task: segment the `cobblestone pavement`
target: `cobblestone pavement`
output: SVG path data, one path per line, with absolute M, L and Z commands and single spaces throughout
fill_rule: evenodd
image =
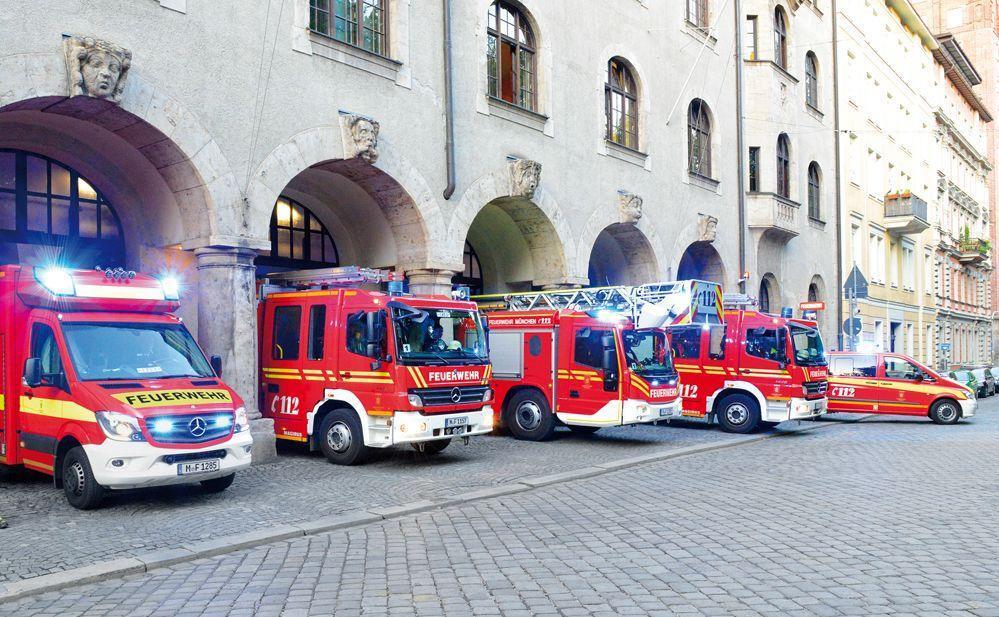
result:
M 922 420 L 882 419 L 849 424 L 661 462 L 516 494 L 282 542 L 0 606 L 0 614 L 15 615 L 337 615 L 675 615 L 999 615 L 999 405 L 989 402 L 974 421 L 945 428 Z
M 646 426 L 605 429 L 591 437 L 579 437 L 562 429 L 553 443 L 520 442 L 508 437 L 474 437 L 468 446 L 456 442 L 436 458 L 423 455 L 406 446 L 378 452 L 373 462 L 360 467 L 343 468 L 329 464 L 322 456 L 295 445 L 280 444 L 279 462 L 258 466 L 238 475 L 235 484 L 221 495 L 205 495 L 196 485 L 115 493 L 102 510 L 81 513 L 70 507 L 48 477 L 28 472 L 17 477 L 0 478 L 0 512 L 11 525 L 0 536 L 0 583 L 47 574 L 91 563 L 267 527 L 282 523 L 297 523 L 354 510 L 398 505 L 423 500 L 440 500 L 461 493 L 521 479 L 572 470 L 579 467 L 695 445 L 731 441 L 733 436 L 701 424 L 687 423 L 682 426 Z

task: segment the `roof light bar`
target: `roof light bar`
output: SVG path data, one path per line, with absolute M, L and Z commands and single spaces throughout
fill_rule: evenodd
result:
M 34 275 L 37 282 L 52 294 L 58 296 L 76 296 L 76 291 L 73 279 L 70 272 L 60 267 L 34 267 Z

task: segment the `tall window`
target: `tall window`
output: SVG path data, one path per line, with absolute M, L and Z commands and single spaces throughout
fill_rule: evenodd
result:
M 818 164 L 813 161 L 808 168 L 808 213 L 810 218 L 818 220 L 821 219 L 821 207 L 820 194 L 821 185 L 820 170 Z
M 535 40 L 528 21 L 522 12 L 506 1 L 499 0 L 490 6 L 488 16 L 487 64 L 488 74 L 488 91 L 489 95 L 530 110 L 536 109 L 536 91 Z
M 758 59 L 758 15 L 749 15 L 745 24 L 744 55 L 745 59 L 752 61 Z
M 462 273 L 452 278 L 452 283 L 458 285 L 468 285 L 471 295 L 483 294 L 483 280 L 481 266 L 477 254 L 471 244 L 466 241 L 464 247 L 464 269 Z
M 0 149 L 0 258 L 0 263 L 19 263 L 23 244 L 55 247 L 59 251 L 58 259 L 66 265 L 87 268 L 97 266 L 125 266 L 124 240 L 119 217 L 101 192 L 76 171 L 52 159 L 24 151 Z
M 776 159 L 777 167 L 777 173 L 776 177 L 777 181 L 777 194 L 782 197 L 786 198 L 790 198 L 790 152 L 789 139 L 786 134 L 782 134 L 778 137 L 777 146 L 777 155 Z
M 768 280 L 765 278 L 761 280 L 759 291 L 759 308 L 762 313 L 770 313 L 771 309 L 770 285 Z
M 690 102 L 688 117 L 688 165 L 689 173 L 709 178 L 711 177 L 711 127 L 706 103 L 698 98 Z
M 307 208 L 299 203 L 286 197 L 282 197 L 277 200 L 272 217 L 270 234 L 271 244 L 271 253 L 269 257 L 259 257 L 257 263 L 291 268 L 340 265 L 337 250 L 328 231 L 318 218 Z
M 774 62 L 782 68 L 787 69 L 787 32 L 786 17 L 782 8 L 777 6 L 774 15 Z
M 806 97 L 806 103 L 814 109 L 818 109 L 818 72 L 817 59 L 814 53 L 809 51 L 806 56 L 806 77 L 805 81 Z
M 310 29 L 318 33 L 383 56 L 388 55 L 387 38 L 387 0 L 310 0 Z
M 614 57 L 608 63 L 608 76 L 605 88 L 607 125 L 607 139 L 618 144 L 637 150 L 639 146 L 638 139 L 638 96 L 637 85 L 630 67 L 622 58 Z
M 749 191 L 756 192 L 760 191 L 760 147 L 754 146 L 749 148 Z
M 687 21 L 693 25 L 701 29 L 707 29 L 709 25 L 708 4 L 708 0 L 687 0 L 686 15 Z

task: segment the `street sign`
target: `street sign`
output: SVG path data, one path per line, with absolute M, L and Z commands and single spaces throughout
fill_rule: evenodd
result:
M 799 309 L 802 311 L 822 311 L 826 309 L 826 305 L 825 302 L 817 301 L 811 301 L 807 302 L 801 302 L 799 305 Z
M 850 336 L 857 336 L 862 331 L 863 327 L 862 320 L 858 317 L 850 317 L 843 322 L 843 332 Z
M 941 343 L 940 342 L 939 347 L 941 351 L 950 351 L 951 349 L 951 343 Z
M 847 298 L 860 299 L 864 299 L 868 298 L 868 281 L 855 264 L 849 275 L 844 286 L 844 293 Z

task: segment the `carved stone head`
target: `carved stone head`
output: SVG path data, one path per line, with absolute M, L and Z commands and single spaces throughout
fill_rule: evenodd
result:
M 714 242 L 717 236 L 717 229 L 718 219 L 714 216 L 703 214 L 699 214 L 698 230 L 699 234 L 698 241 L 707 242 Z
M 350 115 L 347 123 L 354 150 L 354 156 L 358 157 L 370 164 L 374 164 L 378 158 L 377 144 L 380 127 L 378 122 L 366 117 L 357 115 Z
M 637 224 L 643 215 L 643 198 L 639 195 L 627 192 L 619 192 L 619 200 L 618 207 L 619 211 L 620 223 L 625 224 Z
M 539 185 L 542 166 L 539 162 L 525 159 L 518 159 L 509 163 L 509 168 L 511 180 L 511 196 L 521 196 L 529 199 L 533 198 Z
M 116 103 L 120 102 L 132 56 L 131 51 L 103 40 L 87 37 L 68 37 L 63 40 L 63 48 L 69 80 L 70 96 L 83 95 L 108 100 Z

